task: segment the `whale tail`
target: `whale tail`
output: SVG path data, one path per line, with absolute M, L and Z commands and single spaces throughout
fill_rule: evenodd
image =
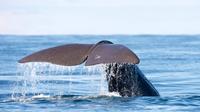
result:
M 88 66 L 97 64 L 116 63 L 125 63 L 138 64 L 140 60 L 136 54 L 126 47 L 122 45 L 118 44 L 113 44 L 112 42 L 108 41 L 101 41 L 96 44 L 68 44 L 50 48 L 39 51 L 25 57 L 18 61 L 19 63 L 34 62 L 47 62 L 55 64 L 67 66 L 71 66 L 80 64 L 84 62 L 86 62 L 85 65 Z
M 127 96 L 159 96 L 159 94 L 155 88 L 153 86 L 142 73 L 139 69 L 135 64 L 138 64 L 140 61 L 136 54 L 126 47 L 120 44 L 113 44 L 112 42 L 108 41 L 101 41 L 96 44 L 68 44 L 60 46 L 50 48 L 39 51 L 25 57 L 20 60 L 19 59 L 19 63 L 34 62 L 47 62 L 60 65 L 69 66 L 77 65 L 85 62 L 85 66 L 88 66 L 98 64 L 107 64 L 106 73 L 108 84 L 108 88 L 109 92 L 117 92 L 122 96 L 126 97 Z

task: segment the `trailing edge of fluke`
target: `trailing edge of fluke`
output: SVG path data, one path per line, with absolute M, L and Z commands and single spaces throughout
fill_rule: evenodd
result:
M 101 41 L 96 44 L 68 44 L 50 48 L 39 51 L 29 55 L 25 57 L 18 61 L 19 63 L 34 62 L 47 62 L 55 64 L 67 66 L 71 66 L 78 65 L 84 62 L 85 62 L 85 66 L 88 66 L 97 64 L 116 63 L 123 63 L 138 64 L 140 61 L 137 55 L 128 48 L 123 45 L 119 44 L 113 44 L 113 43 L 109 41 L 104 40 L 102 41 Z

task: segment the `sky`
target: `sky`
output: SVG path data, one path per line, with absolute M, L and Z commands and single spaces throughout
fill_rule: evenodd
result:
M 200 34 L 200 0 L 0 0 L 0 34 L 8 34 L 31 35 L 37 35 L 60 34 L 101 34 L 105 35 L 110 34 Z

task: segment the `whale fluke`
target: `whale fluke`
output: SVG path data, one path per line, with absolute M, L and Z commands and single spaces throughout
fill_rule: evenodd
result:
M 66 44 L 68 45 L 64 45 L 55 47 L 42 50 L 25 57 L 20 60 L 19 59 L 19 63 L 34 62 L 49 62 L 55 64 L 67 66 L 71 66 L 76 65 L 83 63 L 86 59 L 88 55 L 88 53 L 90 49 L 93 45 L 94 44 Z
M 51 48 L 45 49 L 34 53 L 25 57 L 20 60 L 19 59 L 19 63 L 34 62 L 49 62 L 55 64 L 67 66 L 71 66 L 80 64 L 84 62 L 85 62 L 85 66 L 88 66 L 98 64 L 106 64 L 105 70 L 106 74 L 106 79 L 108 83 L 108 91 L 111 92 L 118 92 L 121 96 L 125 97 L 136 96 L 159 96 L 158 92 L 151 83 L 144 75 L 139 69 L 136 64 L 139 64 L 140 61 L 137 55 L 128 48 L 123 45 L 119 44 L 113 44 L 112 42 L 108 41 L 101 41 L 95 44 L 68 44 Z
M 115 63 L 128 63 L 137 64 L 139 63 L 139 59 L 136 54 L 131 51 L 131 50 L 124 46 L 119 44 L 102 44 L 104 45 L 100 45 L 96 46 L 88 56 L 87 61 L 86 59 L 86 64 L 85 64 L 86 66 L 98 64 Z
M 131 51 L 131 50 L 124 46 L 119 44 L 113 44 L 112 42 L 103 40 L 105 41 L 101 41 L 96 44 L 69 44 L 55 47 L 42 50 L 34 53 L 30 55 L 25 57 L 18 61 L 19 63 L 34 62 L 49 62 L 55 64 L 67 66 L 71 66 L 80 64 L 86 61 L 85 65 L 88 66 L 97 64 L 116 63 L 126 63 L 137 64 L 139 63 L 139 59 L 136 54 Z

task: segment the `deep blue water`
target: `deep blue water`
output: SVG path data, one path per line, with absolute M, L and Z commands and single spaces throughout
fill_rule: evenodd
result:
M 159 35 L 137 35 L 133 36 L 129 35 L 96 36 L 84 35 L 76 35 L 60 36 L 56 35 L 48 36 L 23 36 L 1 35 L 0 40 L 0 111 L 4 112 L 11 111 L 17 112 L 28 111 L 40 111 L 50 112 L 65 111 L 69 112 L 92 111 L 98 111 L 100 112 L 109 111 L 113 112 L 124 111 L 130 112 L 135 111 L 155 112 L 156 111 L 162 112 L 169 111 L 185 112 L 186 111 L 199 111 L 200 107 L 200 36 L 196 35 L 191 36 L 183 35 L 173 35 L 169 36 Z M 159 92 L 161 96 L 159 97 L 133 97 L 123 98 L 113 94 L 106 93 L 106 82 L 103 80 L 101 68 L 103 66 L 98 66 L 87 68 L 83 66 L 67 67 L 60 66 L 44 63 L 30 63 L 26 65 L 21 65 L 17 63 L 18 60 L 31 53 L 42 49 L 69 43 L 96 43 L 101 40 L 109 40 L 115 43 L 122 44 L 128 47 L 132 50 L 139 56 L 141 61 L 138 66 Z

